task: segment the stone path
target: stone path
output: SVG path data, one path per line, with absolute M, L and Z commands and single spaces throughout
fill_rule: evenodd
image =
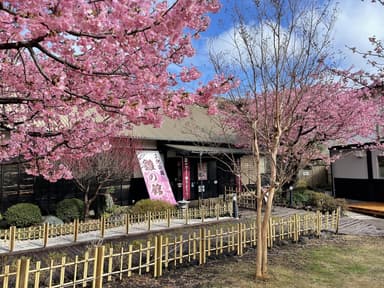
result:
M 384 236 L 384 218 L 379 218 L 366 215 L 358 213 L 347 211 L 345 216 L 340 218 L 339 227 L 339 234 L 358 235 L 380 236 Z
M 169 228 L 166 220 L 162 221 L 158 221 L 151 223 L 151 227 L 150 232 L 191 226 L 201 224 L 203 220 L 199 219 L 190 219 L 187 225 L 184 219 L 171 219 L 171 225 Z M 42 238 L 37 240 L 30 240 L 16 241 L 14 252 L 45 248 L 44 247 Z M 60 236 L 48 239 L 47 247 L 67 245 L 73 243 L 73 235 L 66 235 L 64 236 Z M 100 231 L 91 231 L 93 232 L 79 233 L 77 242 L 95 242 L 102 241 Z M 138 223 L 130 225 L 129 229 L 129 234 L 130 236 L 148 233 L 148 223 Z M 105 235 L 104 239 L 109 238 L 122 236 L 126 236 L 125 227 L 122 226 L 105 230 Z M 9 241 L 0 240 L 0 255 L 2 254 L 9 253 Z M 220 217 L 220 219 L 212 218 L 204 218 L 204 224 L 213 223 L 219 221 L 226 221 L 232 219 L 231 217 Z

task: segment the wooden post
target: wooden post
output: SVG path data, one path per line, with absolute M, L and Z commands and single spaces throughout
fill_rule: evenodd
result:
M 162 276 L 162 249 L 163 237 L 162 235 L 158 235 L 157 237 L 156 235 L 156 246 L 155 250 L 157 250 L 157 257 L 155 258 L 155 262 L 157 262 L 156 266 L 155 266 L 157 271 L 156 272 L 156 276 L 154 277 L 158 277 Z
M 104 238 L 105 234 L 105 217 L 103 216 L 101 216 L 100 221 L 100 237 L 103 238 Z
M 95 264 L 93 282 L 92 288 L 102 288 L 103 284 L 103 279 L 104 257 L 105 247 L 103 246 L 98 246 L 100 247 L 96 247 L 95 254 Z
M 73 241 L 76 242 L 77 242 L 78 238 L 79 228 L 79 219 L 77 218 L 75 218 L 73 224 L 73 234 L 74 236 Z
M 199 250 L 199 265 L 201 265 L 205 263 L 205 230 L 204 228 L 200 228 L 200 233 Z
M 241 223 L 237 223 L 237 255 L 240 256 L 243 254 L 242 251 L 243 244 L 242 241 L 242 228 Z
M 316 220 L 317 220 L 316 222 L 317 226 L 316 228 L 317 236 L 320 236 L 321 232 L 321 215 L 320 211 L 317 211 L 316 214 Z
M 128 248 L 128 274 L 127 272 L 128 277 L 131 277 L 132 273 L 132 262 L 133 254 L 132 256 L 133 250 L 133 245 L 129 245 Z M 156 253 L 156 248 L 155 250 L 155 255 Z
M 216 218 L 218 221 L 220 217 L 219 208 L 219 204 L 217 203 L 215 207 L 216 209 Z
M 151 217 L 151 211 L 148 211 L 147 215 L 148 221 L 148 231 L 152 230 L 151 229 L 151 219 L 152 215 Z
M 188 225 L 189 223 L 189 209 L 187 206 L 184 210 L 185 218 L 185 224 Z
M 204 222 L 205 211 L 204 207 L 202 207 L 200 212 L 201 216 L 202 222 Z
M 170 227 L 171 225 L 171 212 L 168 208 L 167 210 L 167 227 Z
M 15 248 L 16 234 L 16 228 L 15 226 L 11 226 L 9 229 L 9 251 L 12 252 L 13 252 Z
M 298 234 L 298 215 L 296 214 L 294 214 L 294 242 L 298 242 L 298 237 L 299 239 Z
M 108 263 L 108 273 L 107 282 L 112 281 L 113 264 L 113 248 L 111 247 L 109 248 Z
M 48 242 L 49 230 L 49 225 L 48 223 L 44 223 L 43 230 L 43 246 L 44 248 L 47 247 Z
M 17 260 L 17 265 L 16 284 L 16 288 L 28 288 L 29 272 L 30 263 L 30 259 L 20 259 L 22 260 Z
M 128 213 L 127 212 L 125 218 L 126 216 L 126 224 L 125 222 L 126 226 L 125 224 L 126 228 L 125 226 L 126 230 L 126 234 L 130 233 L 129 232 L 130 218 L 130 214 Z
M 158 272 L 158 260 L 157 262 L 158 254 L 158 239 L 159 241 L 158 237 L 155 237 L 154 239 L 155 243 L 154 248 L 154 272 L 153 270 L 154 275 L 153 275 L 155 278 L 159 276 L 157 274 Z
M 338 234 L 339 230 L 339 225 L 340 217 L 341 209 L 339 206 L 336 211 L 336 224 L 335 233 Z

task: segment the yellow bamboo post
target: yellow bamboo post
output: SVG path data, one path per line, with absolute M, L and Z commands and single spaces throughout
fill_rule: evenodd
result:
M 3 282 L 3 288 L 8 288 L 9 286 L 8 287 L 9 279 L 10 267 L 11 266 L 7 265 L 4 267 Z M 37 287 L 39 287 L 38 285 Z M 38 262 L 39 264 L 39 261 Z M 35 286 L 36 288 L 36 285 Z
M 130 218 L 130 214 L 128 213 L 126 213 L 125 217 L 126 221 L 125 226 L 126 234 L 130 233 L 129 232 Z
M 128 269 L 127 273 L 128 277 L 131 277 L 132 273 L 132 261 L 133 245 L 129 245 L 128 248 Z M 155 251 L 156 253 L 156 248 Z M 156 257 L 155 258 L 156 260 Z
M 40 287 L 40 273 L 41 263 L 42 262 L 38 261 L 37 260 L 35 268 L 36 272 L 35 273 L 34 286 L 35 288 Z M 5 283 L 5 278 L 4 281 Z
M 242 254 L 242 227 L 241 223 L 237 223 L 237 255 L 241 256 Z
M 335 233 L 338 234 L 339 230 L 339 225 L 340 217 L 341 209 L 339 206 L 336 211 L 336 224 Z
M 100 247 L 96 247 L 95 253 L 95 257 L 94 264 L 95 265 L 93 278 L 93 282 L 92 287 L 95 288 L 102 288 L 103 284 L 103 275 L 104 261 L 104 257 L 105 247 L 103 246 L 98 246 Z
M 199 250 L 199 265 L 201 265 L 205 263 L 205 230 L 204 228 L 200 228 L 200 233 Z
M 171 225 L 171 212 L 168 208 L 167 210 L 167 227 L 170 227 Z
M 73 224 L 73 237 L 74 235 L 73 240 L 75 242 L 77 242 L 78 238 L 79 228 L 79 219 L 77 218 L 75 218 Z
M 15 226 L 11 226 L 9 229 L 9 251 L 12 252 L 13 252 L 15 248 L 16 234 L 16 228 Z
M 317 236 L 320 236 L 321 230 L 321 215 L 320 211 L 317 211 L 316 214 L 316 222 L 317 226 L 316 224 L 317 228 L 316 226 L 317 233 Z
M 179 264 L 182 264 L 183 262 L 183 235 L 180 235 L 179 238 Z
M 60 276 L 59 284 L 61 288 L 62 287 L 64 286 L 65 278 L 65 271 L 66 265 L 65 267 L 66 262 L 66 258 L 65 256 L 61 258 Z
M 100 237 L 103 238 L 104 238 L 105 234 L 105 217 L 103 216 L 101 216 L 100 221 Z
M 204 207 L 202 207 L 200 212 L 202 221 L 204 224 L 205 211 Z
M 299 215 L 295 214 L 293 216 L 293 240 L 294 242 L 298 242 L 298 229 L 297 216 Z
M 158 241 L 159 241 L 158 237 L 154 237 L 155 244 L 154 247 L 154 268 L 153 273 L 154 273 L 153 275 L 155 278 L 158 277 L 158 266 L 157 268 L 158 264 L 158 260 L 157 262 L 158 254 Z
M 268 224 L 269 238 L 270 245 L 269 246 L 270 248 L 273 247 L 273 239 L 274 241 L 273 237 L 272 224 L 273 219 L 272 221 L 272 217 L 270 217 L 268 221 Z
M 211 231 L 212 230 L 208 229 L 207 234 L 207 251 L 208 257 L 211 256 Z
M 186 225 L 188 225 L 189 221 L 189 209 L 187 206 L 184 210 L 185 222 Z
M 113 247 L 111 247 L 109 248 L 108 261 L 108 273 L 107 282 L 112 281 L 113 264 Z
M 148 211 L 147 215 L 148 221 L 148 231 L 152 230 L 151 229 L 151 211 Z
M 17 260 L 17 265 L 16 284 L 16 288 L 28 288 L 29 273 L 30 263 L 30 258 L 26 259 Z
M 158 235 L 155 239 L 155 275 L 153 276 L 158 277 L 162 276 L 162 256 L 163 258 L 162 249 L 163 237 L 162 235 Z
M 47 247 L 48 242 L 49 230 L 49 225 L 48 223 L 44 223 L 43 230 L 43 246 L 44 248 Z

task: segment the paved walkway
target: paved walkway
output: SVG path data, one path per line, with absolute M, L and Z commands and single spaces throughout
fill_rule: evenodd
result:
M 103 239 L 122 236 L 126 236 L 125 227 L 122 226 L 105 230 L 105 237 L 101 239 L 100 231 L 101 230 L 83 233 L 79 233 L 77 243 L 84 242 L 102 241 Z M 162 230 L 186 227 L 203 223 L 201 219 L 190 219 L 187 225 L 184 219 L 172 219 L 170 227 L 168 227 L 167 221 L 156 221 L 152 222 L 150 232 L 158 231 Z M 21 241 L 17 240 L 15 244 L 14 252 L 45 248 L 44 247 L 42 238 L 37 240 L 23 240 Z M 73 235 L 66 235 L 64 236 L 60 236 L 48 239 L 47 247 L 66 245 L 73 243 Z M 146 222 L 129 225 L 129 234 L 130 236 L 148 233 L 148 223 Z M 9 253 L 9 241 L 0 240 L 0 255 L 2 254 Z M 232 217 L 220 217 L 218 221 L 217 218 L 204 218 L 204 224 L 206 224 L 233 219 Z
M 339 227 L 339 234 L 358 235 L 380 236 L 384 236 L 384 218 L 379 218 L 371 216 L 349 211 L 347 211 L 345 216 L 340 218 Z

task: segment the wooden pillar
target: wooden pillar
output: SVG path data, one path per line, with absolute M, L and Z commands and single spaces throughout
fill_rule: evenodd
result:
M 93 282 L 93 288 L 102 288 L 103 286 L 104 261 L 104 257 L 105 247 L 103 246 L 98 246 L 100 247 L 96 247 L 95 256 L 95 262 Z

